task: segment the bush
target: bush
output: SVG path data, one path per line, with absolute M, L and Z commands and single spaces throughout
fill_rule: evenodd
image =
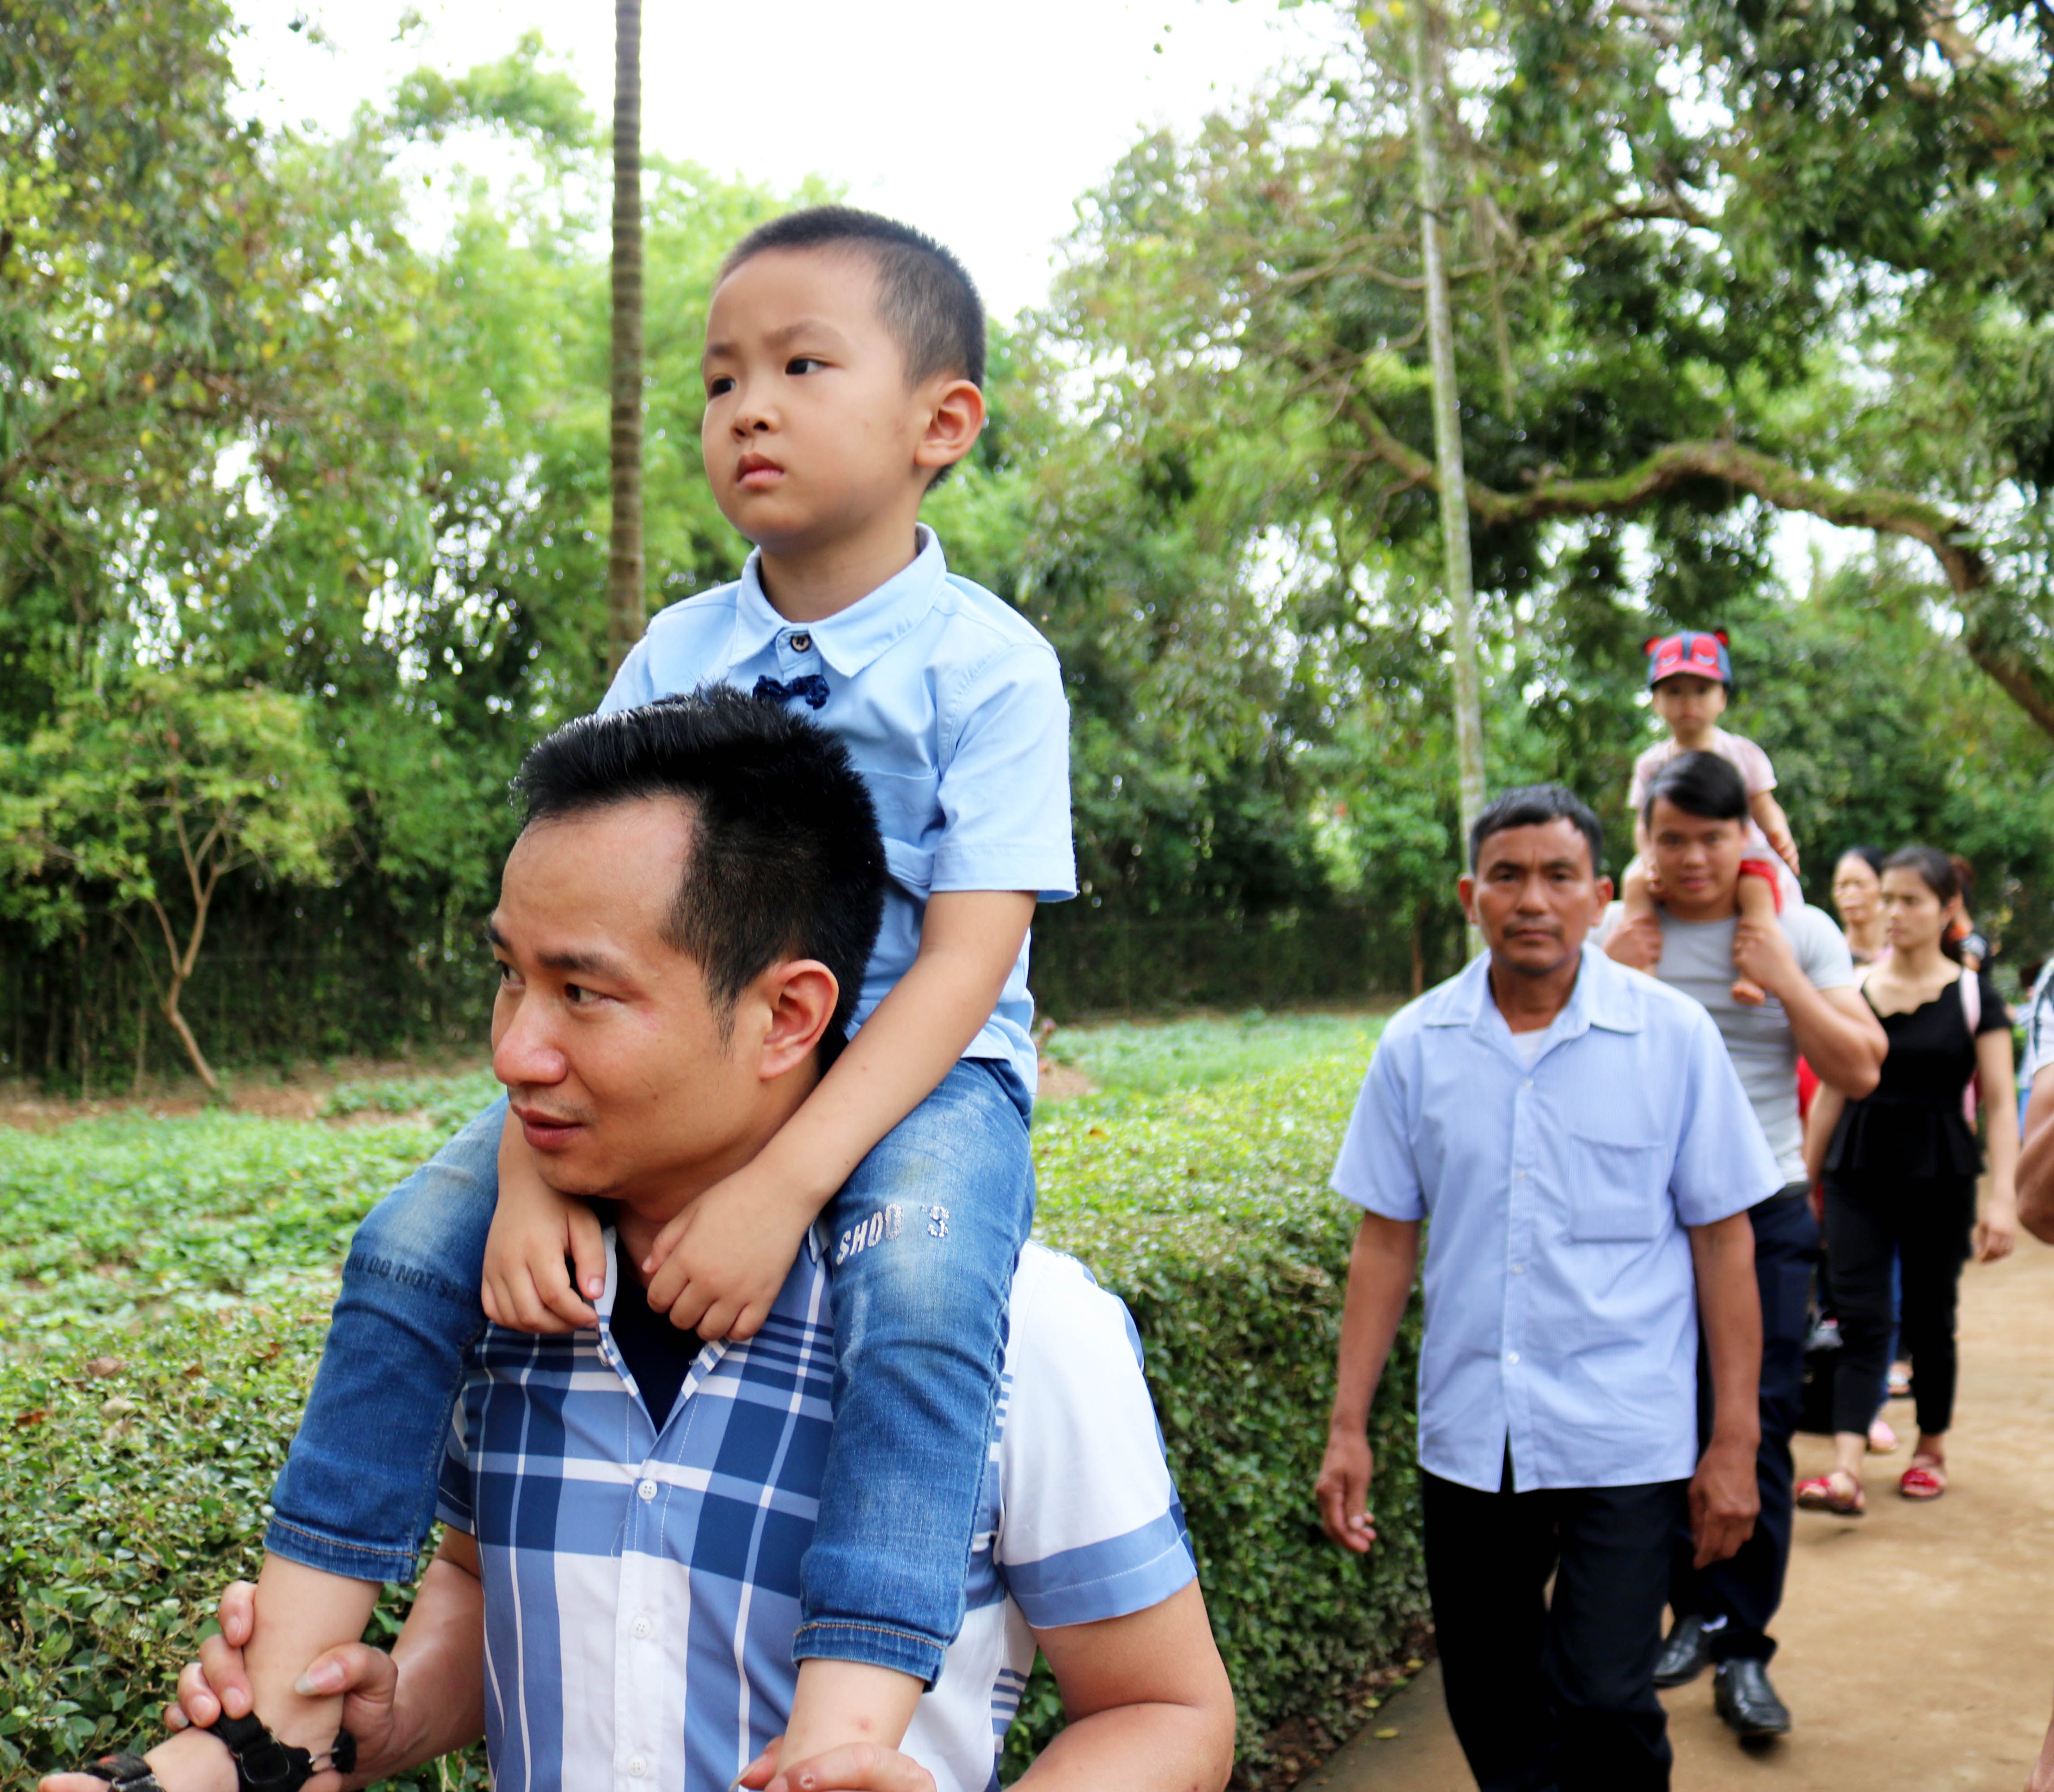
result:
M 46 1136 L 0 1134 L 0 1516 L 9 1555 L 0 1614 L 0 1776 L 7 1781 L 155 1733 L 157 1708 L 225 1580 L 254 1570 L 269 1491 L 317 1358 L 336 1262 L 356 1216 L 442 1136 L 416 1124 L 351 1128 L 211 1115 L 179 1122 L 89 1122 Z M 1380 1464 L 1378 1550 L 1364 1562 L 1334 1550 L 1320 1535 L 1309 1495 L 1322 1448 L 1352 1221 L 1324 1184 L 1367 1052 L 1367 1032 L 1313 1061 L 1204 1088 L 1130 1093 L 1121 1083 L 1160 1087 L 1161 1040 L 1108 1045 L 1094 1067 L 1112 1092 L 1045 1109 L 1036 1130 L 1042 1236 L 1079 1256 L 1132 1307 L 1221 1644 L 1240 1700 L 1242 1761 L 1259 1769 L 1268 1733 L 1292 1718 L 1341 1728 L 1350 1684 L 1395 1649 L 1424 1609 L 1410 1397 L 1417 1322 L 1408 1325 L 1371 1421 Z M 1032 1685 L 1008 1750 L 1016 1770 L 1061 1723 L 1045 1674 Z M 404 1594 L 390 1589 L 379 1622 L 389 1633 L 404 1615 Z M 1320 1021 L 1317 1043 L 1344 1043 Z

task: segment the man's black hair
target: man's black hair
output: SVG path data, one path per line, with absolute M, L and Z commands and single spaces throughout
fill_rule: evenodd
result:
M 819 1050 L 823 1070 L 839 1053 L 881 922 L 887 870 L 874 806 L 841 741 L 782 706 L 721 685 L 634 709 L 576 720 L 557 729 L 527 753 L 514 784 L 526 827 L 644 798 L 678 798 L 692 812 L 691 847 L 663 937 L 701 966 L 724 1040 L 730 1037 L 734 1006 L 748 984 L 771 965 L 789 958 L 817 958 L 833 973 L 840 988 L 836 1008 Z
M 1480 868 L 1481 844 L 1491 835 L 1512 828 L 1544 824 L 1560 819 L 1570 821 L 1584 835 L 1588 844 L 1592 874 L 1602 874 L 1603 839 L 1602 826 L 1595 813 L 1569 790 L 1558 784 L 1544 784 L 1518 788 L 1501 795 L 1482 812 L 1470 830 L 1469 863 L 1472 874 Z
M 1746 785 L 1737 767 L 1716 753 L 1696 750 L 1679 755 L 1659 770 L 1651 781 L 1642 812 L 1643 823 L 1651 825 L 1655 802 L 1664 799 L 1684 813 L 1702 819 L 1745 821 L 1750 814 Z
M 722 280 L 754 257 L 771 250 L 847 248 L 868 257 L 879 275 L 880 317 L 902 349 L 908 384 L 915 386 L 938 374 L 955 375 L 982 387 L 986 367 L 986 320 L 982 301 L 968 272 L 954 253 L 921 231 L 876 214 L 842 206 L 821 206 L 789 213 L 756 228 L 730 252 L 719 269 Z

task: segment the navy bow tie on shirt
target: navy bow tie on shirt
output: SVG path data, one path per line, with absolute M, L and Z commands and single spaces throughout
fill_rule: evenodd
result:
M 785 684 L 766 674 L 760 677 L 752 694 L 756 698 L 781 702 L 802 698 L 812 709 L 817 710 L 826 703 L 830 692 L 827 682 L 821 674 L 805 674 Z

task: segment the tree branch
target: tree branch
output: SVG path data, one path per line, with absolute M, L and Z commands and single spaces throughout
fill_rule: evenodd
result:
M 1718 481 L 1781 510 L 1813 514 L 1836 526 L 1900 536 L 1921 543 L 1933 554 L 1965 620 L 1962 643 L 1971 659 L 2009 694 L 2043 732 L 2054 738 L 2054 675 L 1997 628 L 1990 604 L 1992 570 L 1965 521 L 1915 495 L 1879 487 L 1843 488 L 1732 442 L 1708 441 L 1669 443 L 1627 470 L 1611 478 L 1542 478 L 1524 493 L 1504 493 L 1470 480 L 1466 483 L 1468 508 L 1482 524 L 1501 527 L 1560 517 L 1627 514 L 1694 481 Z M 1350 407 L 1368 439 L 1366 455 L 1397 474 L 1407 485 L 1439 490 L 1434 462 L 1391 433 L 1365 405 Z

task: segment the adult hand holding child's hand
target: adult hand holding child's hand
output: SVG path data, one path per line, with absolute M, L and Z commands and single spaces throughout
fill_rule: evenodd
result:
M 1771 996 L 1788 987 L 1793 977 L 1801 976 L 1788 937 L 1780 924 L 1742 918 L 1737 923 L 1733 951 L 1735 968 Z
M 872 1744 L 845 1745 L 785 1769 L 777 1763 L 781 1736 L 745 1769 L 734 1784 L 751 1792 L 936 1792 L 936 1782 L 926 1768 L 903 1752 Z
M 1660 922 L 1654 915 L 1643 914 L 1623 919 L 1605 941 L 1604 951 L 1615 961 L 1651 975 L 1654 974 L 1661 960 L 1663 943 Z

